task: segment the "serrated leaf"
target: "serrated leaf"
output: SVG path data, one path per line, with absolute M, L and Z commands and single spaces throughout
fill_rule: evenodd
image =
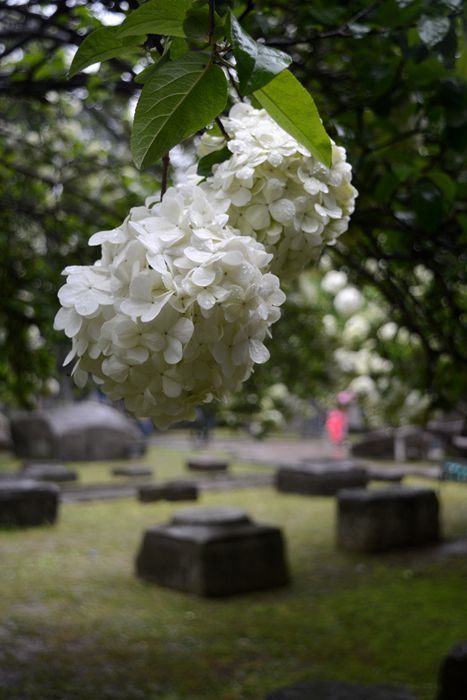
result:
M 132 134 L 132 151 L 135 162 L 138 167 L 149 165 L 155 162 L 182 140 L 204 127 L 224 110 L 227 100 L 227 81 L 223 72 L 219 66 L 212 64 L 208 54 L 190 52 L 175 61 L 168 62 L 146 82 L 136 108 Z
M 149 0 L 140 7 L 129 14 L 119 28 L 119 33 L 121 37 L 136 36 L 151 34 L 157 34 L 181 37 L 186 36 L 183 26 L 186 15 L 192 4 L 191 0 L 153 0 Z
M 123 40 L 119 34 L 119 27 L 114 26 L 112 27 L 102 27 L 94 31 L 84 39 L 74 56 L 68 75 L 72 77 L 89 66 L 95 63 L 102 62 L 111 58 L 119 57 L 124 53 L 130 50 L 139 43 L 139 39 L 132 37 Z
M 236 61 L 236 68 L 239 79 L 239 90 L 241 94 L 247 95 L 261 88 L 270 82 L 274 77 L 285 69 L 291 64 L 292 60 L 288 54 L 255 41 L 242 27 L 234 15 L 230 13 L 229 19 L 230 29 L 230 37 L 232 48 Z
M 228 159 L 232 155 L 230 151 L 226 145 L 224 148 L 214 151 L 200 159 L 198 163 L 197 172 L 199 176 L 206 177 L 211 176 L 212 172 L 213 165 L 221 163 Z
M 331 167 L 332 157 L 332 149 L 330 139 L 323 126 L 313 98 L 289 70 L 277 74 L 274 79 L 261 89 L 255 92 L 254 96 L 261 105 L 280 126 L 310 151 L 312 155 L 320 161 L 327 167 Z

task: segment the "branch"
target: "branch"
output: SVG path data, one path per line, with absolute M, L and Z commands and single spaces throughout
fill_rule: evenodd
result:
M 46 176 L 40 175 L 36 172 L 33 172 L 22 166 L 17 164 L 12 164 L 4 161 L 0 161 L 0 165 L 12 171 L 20 174 L 29 179 L 36 180 L 45 184 L 51 187 L 55 187 L 62 183 Z M 115 212 L 112 208 L 108 207 L 100 202 L 87 197 L 71 188 L 72 189 L 66 190 L 66 194 L 81 201 L 85 201 L 94 208 L 115 219 Z
M 162 159 L 162 169 L 161 192 L 161 201 L 167 189 L 168 183 L 168 174 L 170 163 L 170 158 L 168 153 Z
M 230 137 L 226 131 L 220 117 L 216 117 L 215 120 L 216 123 L 222 133 L 227 140 L 231 139 L 230 138 Z
M 247 0 L 247 4 L 245 9 L 241 14 L 237 20 L 241 23 L 247 16 L 250 13 L 255 9 L 255 0 Z

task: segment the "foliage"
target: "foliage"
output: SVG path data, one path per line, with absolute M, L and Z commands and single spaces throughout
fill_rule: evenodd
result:
M 262 0 L 234 3 L 218 0 L 216 9 L 223 18 L 230 6 L 248 35 L 265 40 L 260 45 L 288 52 L 294 61 L 293 73 L 312 92 L 330 134 L 349 151 L 360 196 L 350 232 L 333 249 L 333 264 L 346 272 L 354 285 L 377 289 L 398 326 L 419 337 L 420 349 L 413 378 L 408 370 L 402 380 L 429 396 L 432 406 L 462 408 L 467 382 L 465 370 L 466 268 L 465 245 L 467 234 L 465 148 L 467 140 L 465 11 L 459 1 L 360 0 L 350 6 L 334 1 L 306 3 L 299 0 Z M 91 27 L 98 29 L 101 3 L 27 2 L 13 5 L 3 0 L 0 5 L 6 17 L 1 53 L 0 83 L 2 136 L 1 151 L 1 200 L 5 223 L 2 232 L 7 294 L 3 296 L 2 317 L 8 331 L 1 345 L 2 397 L 24 399 L 49 374 L 51 353 L 30 351 L 24 342 L 31 319 L 20 320 L 15 306 L 34 308 L 35 322 L 48 344 L 57 271 L 66 261 L 85 261 L 83 241 L 91 231 L 119 223 L 125 210 L 150 188 L 151 176 L 139 176 L 138 197 L 131 190 L 137 180 L 129 177 L 128 136 L 122 128 L 123 99 L 138 92 L 134 64 L 142 56 L 139 72 L 156 59 L 161 38 L 154 33 L 147 38 L 144 51 L 129 45 L 128 52 L 106 62 L 99 73 L 79 73 L 67 80 L 64 69 L 70 63 L 70 47 L 76 47 Z M 252 378 L 257 385 L 290 378 L 289 389 L 300 384 L 312 394 L 334 376 L 319 371 L 328 353 L 328 339 L 320 337 L 320 321 L 309 308 L 301 308 L 291 299 L 276 332 L 271 352 L 273 364 Z M 42 131 L 47 123 L 52 134 L 61 108 L 75 98 L 80 98 L 80 123 L 86 114 L 86 135 L 99 142 L 105 154 L 91 188 L 83 176 L 91 164 L 75 160 L 70 149 L 60 161 L 61 140 L 56 143 L 55 160 L 22 139 L 20 146 L 6 148 L 5 128 L 12 123 L 23 133 Z M 54 183 L 59 182 L 57 161 L 78 174 L 51 206 L 46 200 L 53 186 L 37 178 L 42 166 L 54 167 Z M 39 259 L 25 239 L 26 229 L 28 240 L 45 237 L 52 252 Z M 18 267 L 32 300 L 14 302 Z M 419 264 L 431 271 L 433 280 L 421 292 L 414 271 Z M 186 50 L 186 39 L 178 35 L 169 46 L 173 61 Z M 127 3 L 111 2 L 107 11 L 122 22 Z M 73 243 L 65 251 L 52 242 L 57 233 Z M 208 8 L 201 2 L 189 24 L 195 26 Z M 106 212 L 101 209 L 101 182 L 106 185 Z M 203 39 L 192 37 L 188 42 L 195 48 Z M 20 170 L 36 163 L 28 177 Z M 75 146 L 85 150 L 83 133 Z
M 169 5 L 162 0 L 150 0 L 128 15 L 120 27 L 102 27 L 87 36 L 74 56 L 70 71 L 71 76 L 91 65 L 130 51 L 137 38 L 144 43 L 149 35 L 158 35 L 158 57 L 150 62 L 139 77 L 144 86 L 136 108 L 132 137 L 132 151 L 137 166 L 153 164 L 181 141 L 207 126 L 225 109 L 229 84 L 242 96 L 252 95 L 281 126 L 327 166 L 331 167 L 331 145 L 312 98 L 287 68 L 292 59 L 280 50 L 265 46 L 248 35 L 230 10 L 222 17 L 216 13 L 214 0 L 204 3 L 175 0 Z M 187 40 L 176 56 L 172 56 L 172 41 L 178 37 Z
M 302 84 L 312 89 L 321 113 L 332 118 L 326 122 L 332 136 L 346 146 L 354 171 L 354 183 L 360 194 L 349 232 L 338 241 L 332 252 L 333 265 L 345 271 L 358 288 L 376 289 L 387 304 L 389 317 L 419 340 L 418 356 L 409 355 L 401 377 L 404 387 L 417 389 L 428 398 L 432 407 L 466 409 L 466 261 L 467 222 L 465 205 L 467 184 L 465 149 L 467 142 L 465 71 L 465 16 L 459 2 L 420 2 L 407 4 L 393 0 L 353 3 L 351 9 L 337 2 L 305 3 L 261 2 L 260 13 L 249 13 L 249 30 L 264 32 L 270 45 L 290 49 Z M 297 334 L 294 304 L 288 304 L 276 332 L 274 354 L 280 330 L 285 336 Z M 415 272 L 419 264 L 428 269 L 433 277 L 422 289 Z M 292 370 L 312 385 L 305 365 L 292 364 Z M 285 362 L 285 346 L 280 361 Z M 284 376 L 278 370 L 276 380 Z
M 47 380 L 56 373 L 56 357 L 63 358 L 65 353 L 52 330 L 51 323 L 57 307 L 56 295 L 64 259 L 85 264 L 91 256 L 85 242 L 97 225 L 103 228 L 112 228 L 132 204 L 137 204 L 153 186 L 153 177 L 144 174 L 137 177 L 129 157 L 128 140 L 128 124 L 122 118 L 122 104 L 117 95 L 103 92 L 101 80 L 88 80 L 86 90 L 80 86 L 75 93 L 65 94 L 59 91 L 67 87 L 65 72 L 68 61 L 62 37 L 80 36 L 81 27 L 92 21 L 92 14 L 75 9 L 74 24 L 69 25 L 61 7 L 48 20 L 38 11 L 19 6 L 9 10 L 7 26 L 12 28 L 3 48 L 2 70 L 0 78 L 0 203 L 3 214 L 3 225 L 0 235 L 2 303 L 0 307 L 0 397 L 2 402 L 31 405 L 35 396 L 55 390 L 55 384 Z M 24 15 L 28 19 L 14 30 L 15 22 Z M 14 48 L 15 36 L 24 49 Z M 43 34 L 38 40 L 38 27 Z

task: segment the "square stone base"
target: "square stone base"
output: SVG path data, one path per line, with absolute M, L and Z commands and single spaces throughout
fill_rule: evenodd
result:
M 436 494 L 433 490 L 402 487 L 392 487 L 372 490 L 351 490 L 339 492 L 338 497 L 337 542 L 340 548 L 358 551 L 379 551 L 394 548 L 426 545 L 436 542 L 439 538 L 439 506 Z
M 223 473 L 227 471 L 228 467 L 228 463 L 225 459 L 208 455 L 201 455 L 197 456 L 193 456 L 186 461 L 187 470 L 208 473 Z
M 448 654 L 443 660 L 440 670 L 439 677 L 439 691 L 436 700 L 465 700 L 467 693 L 467 641 L 462 641 L 451 648 Z
M 356 488 L 365 488 L 369 479 L 365 469 L 357 466 L 338 466 L 327 463 L 322 464 L 312 464 L 296 466 L 284 466 L 279 468 L 276 474 L 276 487 L 279 491 L 304 495 L 333 496 L 343 489 Z
M 25 478 L 36 481 L 67 482 L 76 481 L 78 480 L 78 476 L 77 472 L 70 469 L 64 465 L 57 463 L 39 463 L 29 462 L 24 464 L 21 472 L 20 473 L 20 478 Z
M 275 527 L 252 523 L 247 516 L 234 518 L 227 522 L 221 518 L 196 518 L 195 510 L 202 514 L 237 509 L 223 509 L 193 508 L 188 510 L 194 517 L 177 519 L 177 513 L 170 523 L 148 529 L 144 534 L 143 540 L 136 562 L 138 576 L 168 587 L 208 597 L 228 596 L 256 590 L 272 588 L 285 585 L 289 580 L 281 531 Z
M 55 484 L 25 480 L 0 482 L 0 526 L 12 526 L 27 527 L 54 523 L 57 517 L 59 488 Z
M 150 467 L 138 465 L 123 465 L 116 467 L 112 468 L 112 476 L 120 476 L 136 478 L 143 477 L 149 477 L 153 475 L 153 469 Z
M 138 491 L 138 497 L 140 502 L 154 502 L 163 500 L 170 501 L 197 500 L 198 496 L 198 487 L 195 482 L 188 481 L 176 480 L 163 483 L 155 484 L 149 484 L 141 486 Z

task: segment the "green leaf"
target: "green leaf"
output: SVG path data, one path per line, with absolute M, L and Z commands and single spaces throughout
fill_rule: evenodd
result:
M 239 90 L 241 94 L 247 95 L 261 88 L 267 84 L 279 73 L 288 67 L 293 62 L 289 55 L 279 50 L 268 47 L 261 43 L 254 40 L 242 27 L 234 15 L 230 13 L 229 18 L 230 28 L 229 32 L 233 51 L 236 61 L 236 67 L 239 79 Z
M 445 173 L 441 171 L 434 171 L 429 174 L 429 177 L 436 185 L 442 192 L 445 198 L 449 204 L 453 201 L 456 195 L 457 185 L 455 181 Z
M 152 63 L 141 71 L 134 77 L 134 81 L 139 84 L 143 84 L 149 80 L 159 68 L 167 62 L 168 58 L 168 54 L 164 54 L 158 62 Z
M 119 28 L 120 37 L 134 36 L 138 36 L 150 34 L 158 34 L 174 36 L 184 38 L 186 34 L 183 26 L 186 15 L 192 4 L 191 0 L 150 0 L 129 14 L 123 23 Z
M 280 126 L 304 146 L 320 161 L 327 167 L 331 167 L 332 157 L 331 141 L 323 126 L 316 106 L 312 97 L 289 70 L 280 73 L 267 85 L 254 93 L 254 96 L 262 106 Z
M 210 122 L 224 109 L 227 101 L 227 81 L 221 68 L 211 63 L 209 54 L 191 52 L 161 67 L 145 84 L 136 108 L 132 136 L 132 154 L 138 167 L 146 166 L 155 162 L 182 140 L 193 134 Z
M 183 24 L 183 28 L 185 32 L 185 36 L 195 39 L 208 41 L 210 19 L 209 15 L 209 11 L 207 7 L 195 6 L 188 11 Z M 225 35 L 224 21 L 216 12 L 214 15 L 214 28 L 213 37 L 217 40 Z
M 139 43 L 139 39 L 133 37 L 129 39 L 122 39 L 119 33 L 119 27 L 115 26 L 113 27 L 103 27 L 96 30 L 86 37 L 81 44 L 73 59 L 68 76 L 72 77 L 90 65 L 107 60 L 111 58 L 119 57 L 124 53 L 130 50 Z
M 170 41 L 170 45 L 169 50 L 171 59 L 174 60 L 178 58 L 187 53 L 189 49 L 187 43 L 183 38 L 173 37 Z
M 203 177 L 207 177 L 211 175 L 212 171 L 213 165 L 223 162 L 229 158 L 232 154 L 226 145 L 224 148 L 215 151 L 205 156 L 199 160 L 197 170 L 198 175 Z

